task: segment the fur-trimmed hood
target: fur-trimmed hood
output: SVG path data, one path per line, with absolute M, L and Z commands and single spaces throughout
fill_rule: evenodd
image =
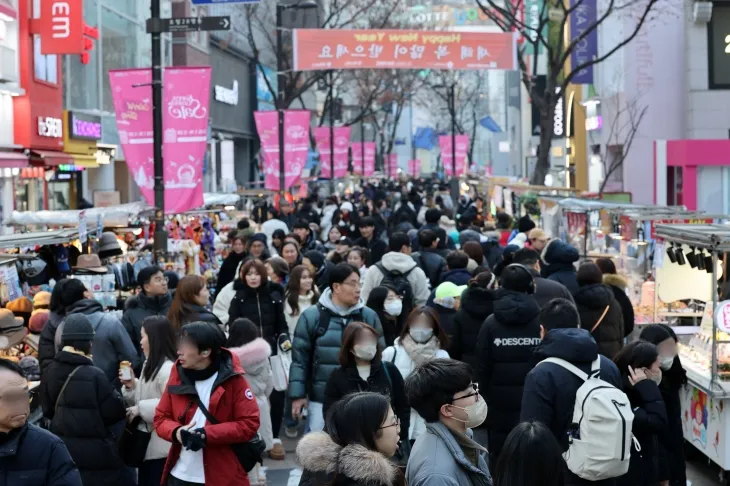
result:
M 622 290 L 624 290 L 628 287 L 628 283 L 626 279 L 622 276 L 617 274 L 603 274 L 603 283 L 607 285 L 611 285 L 612 286 L 617 287 Z
M 237 356 L 245 370 L 263 361 L 268 359 L 271 355 L 271 347 L 269 343 L 262 338 L 257 338 L 245 345 L 240 347 L 230 348 L 231 353 Z
M 370 450 L 359 444 L 354 444 L 342 447 L 335 443 L 326 432 L 314 432 L 306 435 L 300 440 L 296 450 L 297 458 L 302 467 L 311 473 L 322 473 L 329 475 L 336 473 L 343 475 L 355 482 L 371 486 L 380 485 L 392 486 L 396 482 L 397 474 L 397 466 L 379 452 Z M 339 471 L 334 469 L 339 466 Z

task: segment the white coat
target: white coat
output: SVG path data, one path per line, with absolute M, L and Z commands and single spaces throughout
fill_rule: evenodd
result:
M 293 337 L 296 326 L 300 316 L 306 309 L 313 305 L 311 300 L 314 298 L 314 294 L 311 290 L 307 295 L 299 295 L 298 302 L 299 308 L 299 312 L 292 316 L 292 310 L 287 299 L 285 299 L 284 312 L 285 318 L 288 326 L 289 336 Z

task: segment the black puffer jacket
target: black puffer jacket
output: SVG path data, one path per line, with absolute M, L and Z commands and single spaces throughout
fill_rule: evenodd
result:
M 401 422 L 400 431 L 401 440 L 408 440 L 409 435 L 410 407 L 405 395 L 404 380 L 396 366 L 388 362 L 373 362 L 371 366 L 371 373 L 367 380 L 361 379 L 356 366 L 340 367 L 333 371 L 326 385 L 323 406 L 323 416 L 327 416 L 328 409 L 344 396 L 352 393 L 369 391 L 379 393 L 390 398 L 391 404 L 394 412 Z
M 441 277 L 448 271 L 446 260 L 440 255 L 439 250 L 428 248 L 413 254 L 412 257 L 416 263 L 424 272 L 429 279 L 432 289 L 435 289 L 441 281 Z
M 288 334 L 288 328 L 284 314 L 284 289 L 278 284 L 271 282 L 265 282 L 256 289 L 252 289 L 241 280 L 235 280 L 234 284 L 235 296 L 230 305 L 228 327 L 239 317 L 250 319 L 259 327 L 263 338 L 268 341 L 272 348 L 272 354 L 277 354 L 277 339 L 280 334 Z
M 240 253 L 231 252 L 224 260 L 220 268 L 216 285 L 216 297 L 220 290 L 237 277 L 237 271 L 241 262 L 249 255 L 245 252 Z
M 221 322 L 211 310 L 203 306 L 194 304 L 190 305 L 186 305 L 186 309 L 183 313 L 181 320 L 182 325 L 193 322 L 197 322 L 199 321 L 206 322 L 220 326 Z
M 545 307 L 550 301 L 556 298 L 564 298 L 574 304 L 574 299 L 569 290 L 559 282 L 541 277 L 537 270 L 529 269 L 535 281 L 535 292 L 534 297 L 538 304 L 541 308 Z
M 54 361 L 46 370 L 45 380 L 41 384 L 41 393 L 44 416 L 51 420 L 50 431 L 62 439 L 79 469 L 84 485 L 102 485 L 123 486 L 122 477 L 123 464 L 118 454 L 116 439 L 109 429 L 124 420 L 126 415 L 125 404 L 120 394 L 114 389 L 104 373 L 92 365 L 91 359 L 85 356 L 62 350 L 57 355 Z M 59 397 L 62 387 L 75 368 L 79 368 L 69 381 L 63 395 Z
M 620 306 L 614 297 L 612 289 L 604 284 L 595 284 L 582 287 L 573 295 L 580 315 L 581 328 L 586 329 L 591 332 L 598 345 L 599 353 L 611 359 L 622 349 L 624 336 L 623 318 Z M 607 311 L 597 328 L 593 330 L 607 307 Z
M 493 312 L 495 291 L 478 287 L 470 287 L 462 295 L 460 309 L 456 312 L 453 322 L 453 339 L 449 351 L 450 357 L 468 364 L 472 367 L 475 381 L 478 381 L 478 373 L 479 365 L 477 345 L 477 339 L 481 328 L 485 321 Z
M 40 336 L 39 341 L 39 354 L 38 358 L 40 363 L 41 369 L 44 370 L 52 363 L 56 354 L 56 349 L 55 338 L 57 329 L 60 324 L 64 320 L 65 316 L 51 311 L 49 315 L 49 319 Z
M 125 310 L 122 318 L 122 322 L 134 345 L 142 362 L 144 359 L 140 344 L 142 324 L 147 317 L 154 316 L 167 316 L 172 301 L 172 297 L 170 293 L 160 296 L 153 297 L 147 296 L 143 291 L 135 296 L 130 298 L 126 301 Z
M 453 342 L 454 336 L 454 320 L 457 310 L 446 308 L 435 302 L 435 296 L 436 290 L 432 291 L 428 300 L 426 306 L 434 309 L 438 314 L 440 326 L 449 337 L 449 343 Z
M 628 287 L 628 283 L 622 276 L 614 274 L 605 274 L 603 277 L 603 282 L 611 288 L 614 294 L 615 299 L 619 304 L 622 311 L 624 327 L 624 336 L 630 335 L 634 328 L 635 322 L 635 316 L 632 302 L 624 290 Z
M 576 268 L 573 264 L 579 259 L 579 254 L 578 250 L 558 239 L 554 239 L 547 244 L 542 253 L 542 258 L 546 265 L 542 269 L 542 276 L 548 279 L 561 283 L 574 295 L 578 289 Z
M 540 342 L 539 306 L 532 295 L 500 289 L 495 292 L 494 313 L 487 318 L 479 333 L 477 344 L 477 351 L 479 358 L 479 385 L 490 408 L 486 423 L 489 430 L 490 465 L 494 466 L 509 433 L 519 422 L 519 415 L 525 378 L 534 365 L 533 350 Z
M 22 427 L 14 430 L 7 434 L 0 433 L 0 486 L 82 486 L 80 474 L 65 445 L 60 439 L 47 431 L 33 425 L 26 424 Z
M 355 245 L 367 249 L 369 254 L 369 262 L 368 266 L 374 265 L 380 262 L 382 258 L 388 251 L 388 246 L 385 241 L 380 238 L 377 229 L 376 229 L 371 239 L 367 240 L 364 236 L 355 241 Z

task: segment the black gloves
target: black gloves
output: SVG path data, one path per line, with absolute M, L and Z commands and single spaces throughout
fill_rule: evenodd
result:
M 184 430 L 180 432 L 183 447 L 187 449 L 195 452 L 201 450 L 206 446 L 206 441 L 207 439 L 204 428 L 199 428 L 192 431 Z

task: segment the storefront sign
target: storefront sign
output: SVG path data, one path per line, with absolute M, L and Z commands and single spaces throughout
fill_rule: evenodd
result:
M 562 138 L 565 136 L 564 109 L 564 98 L 561 93 L 561 88 L 557 86 L 556 92 L 559 96 L 558 102 L 555 107 L 553 118 L 553 138 Z
M 490 69 L 511 70 L 517 69 L 516 58 L 516 47 L 517 35 L 511 32 L 485 33 L 391 30 L 294 29 L 294 71 L 337 69 L 429 69 L 474 70 Z
M 598 53 L 598 29 L 597 0 L 570 0 L 571 11 L 570 16 L 570 23 L 571 41 L 581 38 L 573 47 L 571 53 L 571 67 L 575 74 L 571 82 L 575 84 L 592 84 L 594 79 L 593 65 L 577 70 L 597 57 Z
M 238 105 L 239 93 L 238 85 L 238 81 L 234 79 L 232 89 L 224 88 L 226 87 L 216 85 L 214 89 L 215 91 L 215 99 L 220 102 L 235 106 Z
M 75 112 L 68 112 L 70 131 L 70 137 L 74 139 L 84 140 L 97 141 L 102 139 L 102 120 L 100 116 L 86 114 Z
M 284 157 L 285 173 L 285 183 L 286 189 L 292 188 L 301 176 L 307 161 L 309 149 L 309 135 L 310 113 L 305 110 L 287 110 L 284 114 L 284 124 L 285 128 L 284 139 L 285 153 Z M 280 188 L 280 168 L 278 134 L 278 112 L 274 111 L 255 112 L 254 117 L 262 148 L 264 171 L 266 175 L 264 188 L 276 190 Z
M 81 54 L 85 51 L 84 40 L 83 0 L 42 0 L 41 4 L 40 23 L 41 53 L 45 55 L 52 54 Z
M 708 51 L 709 57 L 708 61 L 710 78 L 710 89 L 728 89 L 730 86 L 730 5 L 718 3 L 713 4 L 711 21 L 708 25 L 708 39 L 709 47 Z
M 598 115 L 597 116 L 587 117 L 585 121 L 585 125 L 586 131 L 593 131 L 601 129 L 603 123 L 602 116 Z
M 38 117 L 38 130 L 37 132 L 39 136 L 51 138 L 63 138 L 63 124 L 62 120 L 58 118 L 46 117 Z

